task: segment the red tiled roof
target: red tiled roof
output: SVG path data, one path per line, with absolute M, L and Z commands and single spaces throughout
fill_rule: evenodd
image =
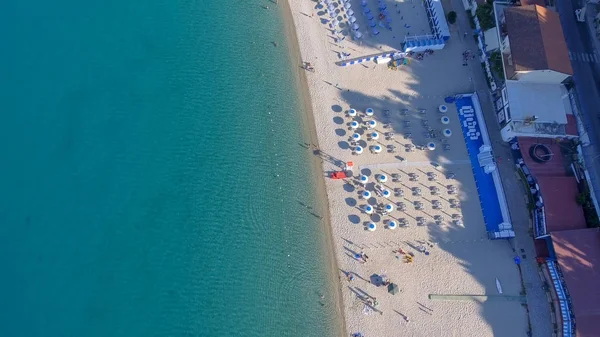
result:
M 536 177 L 541 190 L 541 194 L 544 201 L 547 232 L 551 233 L 559 231 L 587 228 L 584 212 L 580 205 L 576 203 L 576 198 L 579 193 L 576 181 L 574 177 L 557 177 L 542 176 Z
M 600 336 L 600 287 L 597 286 L 600 282 L 600 231 L 596 229 L 586 229 L 551 233 L 552 240 L 558 263 L 564 276 L 565 283 L 571 299 L 576 323 L 576 337 L 595 337 Z
M 574 74 L 572 68 L 563 32 L 558 14 L 538 5 L 508 7 L 504 10 L 506 23 L 506 28 L 508 33 L 511 53 L 514 67 L 516 71 L 544 70 L 551 70 L 570 75 Z
M 580 135 L 578 133 L 576 121 L 575 116 L 571 114 L 567 114 L 566 117 L 567 117 L 566 134 L 572 136 L 576 136 Z
M 521 0 L 520 3 L 523 6 L 534 5 L 538 5 L 544 7 L 546 6 L 545 0 Z

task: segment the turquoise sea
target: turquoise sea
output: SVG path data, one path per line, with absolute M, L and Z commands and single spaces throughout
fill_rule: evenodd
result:
M 108 0 L 95 2 L 66 0 L 50 1 L 6 1 L 0 12 L 2 51 L 0 55 L 0 152 L 2 156 L 0 171 L 0 337 L 67 336 L 338 336 L 339 332 L 333 295 L 332 271 L 326 257 L 326 230 L 320 218 L 324 212 L 315 195 L 315 179 L 309 151 L 299 145 L 308 141 L 302 103 L 297 94 L 297 77 L 288 50 L 281 11 L 270 1 Z

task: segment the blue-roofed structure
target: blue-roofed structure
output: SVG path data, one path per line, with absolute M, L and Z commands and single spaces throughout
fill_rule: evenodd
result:
M 477 94 L 457 95 L 455 103 L 459 114 L 459 118 L 469 157 L 471 161 L 471 165 L 476 184 L 486 229 L 490 239 L 504 239 L 513 238 L 515 234 L 511 222 L 505 195 L 499 174 L 496 168 L 494 157 L 491 151 L 490 141 Z

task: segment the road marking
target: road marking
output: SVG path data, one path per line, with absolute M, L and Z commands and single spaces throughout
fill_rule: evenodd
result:
M 573 55 L 571 51 L 568 52 L 568 53 L 570 60 L 574 60 Z
M 589 54 L 583 53 L 582 54 L 582 58 L 585 62 L 589 62 L 588 55 Z

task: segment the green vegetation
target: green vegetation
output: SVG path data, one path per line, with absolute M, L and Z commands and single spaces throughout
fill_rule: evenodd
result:
M 589 197 L 589 193 L 585 192 L 583 193 L 579 193 L 576 198 L 576 202 L 578 205 L 583 206 L 587 203 Z
M 528 197 L 528 210 L 530 211 L 534 210 L 535 206 L 534 196 L 531 192 L 531 190 L 527 181 L 527 179 L 523 171 L 519 168 L 517 171 L 521 179 L 520 179 L 523 185 L 525 190 Z
M 499 78 L 504 78 L 504 72 L 501 53 L 499 51 L 495 51 L 493 52 L 492 52 L 489 59 L 490 59 L 492 69 L 496 74 Z
M 476 10 L 476 15 L 479 21 L 482 30 L 484 31 L 495 27 L 495 21 L 493 11 L 493 7 L 491 3 L 487 2 L 478 6 Z
M 454 24 L 456 22 L 457 14 L 455 11 L 450 11 L 447 16 L 448 23 L 450 24 Z

